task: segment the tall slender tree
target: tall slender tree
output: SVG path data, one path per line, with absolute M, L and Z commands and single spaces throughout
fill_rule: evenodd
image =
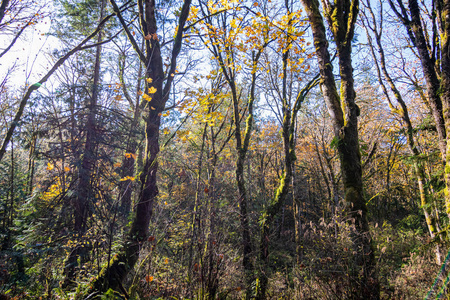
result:
M 240 216 L 240 222 L 242 233 L 243 265 L 246 287 L 246 297 L 251 297 L 253 283 L 255 278 L 254 273 L 254 263 L 251 236 L 249 210 L 251 196 L 244 175 L 245 164 L 248 159 L 248 155 L 254 123 L 254 110 L 256 99 L 256 87 L 259 68 L 259 62 L 262 54 L 273 39 L 270 38 L 268 22 L 261 16 L 267 15 L 269 8 L 265 5 L 260 7 L 261 11 L 258 16 L 252 17 L 254 25 L 246 24 L 247 20 L 238 13 L 239 9 L 230 4 L 220 8 L 208 4 L 201 7 L 207 24 L 206 29 L 208 40 L 205 44 L 216 59 L 225 80 L 230 88 L 233 111 L 234 137 L 237 153 L 235 175 L 238 193 Z M 240 91 L 238 78 L 243 69 L 250 73 L 250 80 L 247 86 L 243 87 L 248 95 L 246 102 L 242 100 L 242 95 L 245 91 Z M 215 15 L 221 10 L 221 14 Z M 247 39 L 241 39 L 247 35 Z M 248 67 L 242 69 L 242 65 Z
M 420 198 L 420 204 L 423 210 L 427 225 L 431 238 L 435 238 L 438 234 L 440 230 L 440 226 L 438 222 L 438 217 L 433 210 L 433 206 L 432 199 L 427 186 L 424 162 L 420 159 L 421 153 L 414 138 L 414 130 L 406 102 L 403 97 L 394 80 L 388 71 L 384 47 L 382 43 L 383 17 L 381 13 L 378 19 L 377 19 L 371 5 L 370 1 L 364 3 L 364 10 L 362 14 L 362 21 L 367 34 L 370 50 L 374 61 L 374 65 L 377 72 L 378 81 L 389 104 L 391 111 L 395 114 L 399 115 L 401 119 L 403 129 L 406 135 L 408 147 L 414 159 L 413 166 L 418 183 Z M 386 85 L 388 85 L 390 90 L 399 106 L 398 109 L 392 100 L 390 94 Z M 441 262 L 439 246 L 437 246 L 436 257 L 439 265 Z M 383 3 L 380 2 L 380 11 L 383 11 Z
M 276 85 L 269 88 L 277 91 L 276 95 L 281 107 L 281 116 L 279 116 L 281 123 L 281 132 L 283 143 L 284 160 L 283 163 L 283 172 L 273 197 L 265 208 L 262 214 L 260 223 L 261 227 L 261 233 L 259 245 L 260 272 L 259 277 L 260 288 L 257 298 L 265 300 L 269 275 L 269 249 L 270 233 L 273 222 L 283 206 L 290 191 L 293 191 L 294 164 L 296 159 L 295 150 L 295 132 L 297 116 L 303 102 L 311 89 L 318 84 L 318 75 L 309 82 L 295 94 L 294 91 L 292 78 L 297 76 L 292 76 L 302 69 L 300 63 L 293 62 L 295 58 L 301 51 L 302 43 L 298 41 L 303 34 L 302 27 L 302 22 L 298 22 L 298 16 L 301 11 L 292 11 L 292 5 L 288 0 L 284 3 L 286 11 L 284 15 L 285 22 L 280 28 L 279 40 L 281 61 L 281 74 L 274 73 L 272 76 L 277 78 L 282 77 L 280 86 L 277 86 L 277 80 L 271 79 L 272 85 Z
M 97 134 L 98 136 L 96 121 L 98 109 L 98 102 L 100 81 L 101 57 L 103 35 L 101 31 L 97 36 L 97 45 L 95 49 L 95 56 L 93 68 L 92 84 L 91 89 L 90 96 L 87 100 L 87 117 L 85 129 L 86 135 L 81 163 L 78 173 L 78 179 L 77 192 L 72 204 L 74 209 L 74 231 L 79 237 L 83 236 L 87 229 L 87 220 L 91 212 L 92 201 L 95 196 L 92 184 L 92 177 L 96 162 Z M 75 267 L 78 266 L 78 261 L 86 261 L 87 247 L 82 246 L 88 244 L 84 242 L 82 244 L 75 247 L 70 254 L 66 262 L 65 271 L 66 278 L 65 280 L 67 284 L 75 278 Z M 101 22 L 104 16 L 106 0 L 102 0 L 99 4 L 99 11 L 98 22 Z
M 355 94 L 352 61 L 352 40 L 354 36 L 355 25 L 359 10 L 359 0 L 337 0 L 333 1 L 323 0 L 322 5 L 323 12 L 333 36 L 339 61 L 340 93 L 338 93 L 332 68 L 333 64 L 330 58 L 329 45 L 326 34 L 326 29 L 318 0 L 302 0 L 311 26 L 320 72 L 320 87 L 330 115 L 332 119 L 335 138 L 335 144 L 339 153 L 344 190 L 345 207 L 349 220 L 354 227 L 352 238 L 354 246 L 354 265 L 351 272 L 351 299 L 379 299 L 379 286 L 375 269 L 375 258 L 371 243 L 367 218 L 367 210 L 363 192 L 361 159 L 360 154 L 358 134 L 358 123 L 359 109 L 355 102 Z
M 145 41 L 145 48 L 141 49 L 115 1 L 110 0 L 111 5 L 128 38 L 145 69 L 146 87 L 143 97 L 146 102 L 143 114 L 145 125 L 145 137 L 146 143 L 144 165 L 140 177 L 140 191 L 131 227 L 125 244 L 120 252 L 102 271 L 92 284 L 93 288 L 97 291 L 105 291 L 110 288 L 123 290 L 122 282 L 127 274 L 134 266 L 138 259 L 142 243 L 146 241 L 148 233 L 148 229 L 155 199 L 158 194 L 157 179 L 159 144 L 159 133 L 162 113 L 166 105 L 177 68 L 177 58 L 180 53 L 186 21 L 189 15 L 191 0 L 185 0 L 178 15 L 177 25 L 167 72 L 164 71 L 164 65 L 158 33 L 158 26 L 157 15 L 158 5 L 155 0 L 137 0 L 141 33 Z
M 450 130 L 450 39 L 450 24 L 449 20 L 450 14 L 450 2 L 446 0 L 433 1 L 428 3 L 422 2 L 415 0 L 407 0 L 407 8 L 403 1 L 395 0 L 389 0 L 390 7 L 399 20 L 404 26 L 407 32 L 408 37 L 411 43 L 416 50 L 420 61 L 426 85 L 427 95 L 427 101 L 430 105 L 436 128 L 438 134 L 439 146 L 443 163 L 445 166 L 445 173 L 444 177 L 446 188 L 444 195 L 447 215 L 450 216 L 450 156 L 448 152 L 450 145 L 450 141 L 448 137 Z M 431 14 L 425 14 L 426 10 L 432 12 Z M 427 28 L 427 24 L 432 25 Z

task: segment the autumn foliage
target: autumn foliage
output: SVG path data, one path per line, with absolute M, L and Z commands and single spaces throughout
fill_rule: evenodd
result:
M 225 1 L 85 0 L 44 2 L 3 0 L 0 6 L 0 103 L 0 299 L 443 299 L 447 294 L 450 275 L 449 234 L 449 107 L 448 10 L 446 1 L 430 2 L 382 0 Z M 52 41 L 50 46 L 37 46 L 36 39 Z

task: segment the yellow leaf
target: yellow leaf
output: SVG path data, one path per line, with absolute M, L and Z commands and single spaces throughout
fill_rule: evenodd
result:
M 231 27 L 234 29 L 236 29 L 238 27 L 236 23 L 236 19 L 232 19 L 230 23 Z
M 152 99 L 152 97 L 150 97 L 150 96 L 146 94 L 142 94 L 144 95 L 142 96 L 144 100 L 148 101 L 149 103 Z
M 150 84 L 151 84 L 153 80 L 151 79 L 153 78 L 146 78 L 146 81 Z
M 134 181 L 135 179 L 136 178 L 131 176 L 127 176 L 125 177 L 120 179 L 119 181 L 128 181 L 126 180 Z
M 151 94 L 152 94 L 156 93 L 157 89 L 155 87 L 151 87 L 148 89 L 148 93 Z
M 47 165 L 47 170 L 49 170 L 50 172 L 50 170 L 54 169 L 54 165 L 49 162 Z
M 190 11 L 193 16 L 197 16 L 198 12 L 199 12 L 199 8 L 195 7 L 196 6 L 191 6 L 191 10 Z

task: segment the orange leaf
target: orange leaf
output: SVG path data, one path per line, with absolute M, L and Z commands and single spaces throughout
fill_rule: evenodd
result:
M 124 154 L 126 158 L 131 158 L 136 159 L 136 157 L 137 157 L 135 153 L 126 153 Z
M 149 275 L 148 274 L 145 278 L 146 282 L 149 283 L 153 281 L 154 277 Z

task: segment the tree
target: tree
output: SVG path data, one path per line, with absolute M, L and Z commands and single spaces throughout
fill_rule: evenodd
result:
M 379 299 L 379 286 L 375 271 L 375 260 L 370 238 L 367 217 L 367 210 L 363 193 L 361 160 L 359 148 L 358 131 L 358 121 L 359 109 L 355 102 L 354 80 L 351 56 L 352 42 L 354 35 L 355 25 L 359 9 L 359 1 L 337 0 L 333 2 L 327 1 L 322 1 L 323 12 L 333 36 L 339 61 L 340 87 L 340 96 L 338 93 L 335 82 L 326 34 L 326 30 L 319 6 L 319 0 L 302 0 L 311 26 L 321 76 L 320 85 L 324 99 L 332 119 L 335 138 L 334 142 L 338 150 L 341 166 L 341 171 L 344 187 L 345 199 L 345 209 L 351 223 L 354 227 L 353 238 L 355 255 L 354 256 L 354 265 L 351 275 L 352 284 L 351 297 L 355 299 L 367 298 L 372 299 Z
M 288 1 L 285 1 L 285 6 L 286 12 L 278 26 L 274 27 L 280 30 L 272 35 L 278 36 L 278 49 L 280 53 L 282 63 L 280 74 L 270 68 L 270 66 L 273 62 L 268 63 L 268 73 L 273 72 L 269 85 L 271 90 L 275 91 L 275 96 L 281 107 L 281 116 L 276 115 L 281 122 L 281 134 L 283 142 L 283 173 L 280 178 L 278 185 L 272 198 L 265 207 L 260 218 L 261 233 L 259 245 L 260 268 L 259 279 L 260 288 L 258 291 L 257 299 L 265 299 L 269 275 L 269 251 L 270 231 L 276 216 L 284 205 L 289 192 L 294 193 L 294 181 L 296 154 L 295 152 L 296 136 L 296 126 L 297 116 L 303 103 L 311 89 L 318 84 L 317 76 L 312 79 L 301 88 L 295 94 L 293 86 L 293 78 L 299 78 L 302 69 L 307 69 L 306 64 L 302 64 L 305 59 L 304 41 L 301 36 L 304 34 L 302 22 L 298 21 L 300 17 L 300 10 L 294 12 Z M 277 85 L 279 76 L 281 80 L 280 86 Z
M 251 138 L 253 125 L 256 82 L 259 66 L 259 60 L 266 47 L 273 40 L 270 35 L 269 23 L 264 17 L 270 8 L 262 7 L 262 12 L 255 13 L 249 20 L 243 15 L 239 15 L 240 8 L 233 2 L 221 2 L 221 5 L 205 5 L 201 7 L 203 12 L 206 25 L 204 29 L 208 39 L 204 43 L 217 61 L 225 80 L 230 87 L 233 110 L 233 123 L 235 127 L 234 133 L 237 155 L 235 172 L 238 191 L 240 214 L 240 220 L 242 231 L 243 261 L 244 274 L 246 283 L 246 297 L 250 297 L 252 290 L 252 284 L 254 280 L 254 262 L 252 258 L 252 247 L 248 208 L 250 196 L 246 184 L 244 176 L 244 169 Z M 238 76 L 243 71 L 249 72 L 251 78 L 245 92 L 249 94 L 247 102 L 243 105 L 241 98 L 243 91 L 239 91 Z M 245 116 L 245 129 L 242 128 L 242 121 Z
M 417 0 L 408 0 L 408 10 L 405 6 L 402 1 L 397 1 L 389 0 L 390 7 L 405 28 L 410 41 L 414 48 L 417 50 L 426 84 L 427 98 L 429 104 L 431 108 L 439 140 L 439 147 L 445 168 L 445 173 L 444 177 L 446 186 L 445 196 L 446 210 L 447 215 L 450 215 L 450 195 L 449 191 L 450 183 L 450 158 L 447 153 L 449 145 L 448 134 L 450 130 L 450 89 L 448 84 L 450 83 L 450 57 L 448 51 L 450 47 L 449 37 L 450 29 L 447 18 L 449 17 L 448 2 L 444 0 L 430 3 L 424 3 L 422 8 Z M 425 19 L 429 20 L 430 28 L 426 26 Z M 429 9 L 427 5 L 433 6 Z M 420 11 L 423 7 L 424 12 Z
M 47 55 L 54 62 L 66 57 L 44 86 L 30 93 L 0 163 L 0 298 L 167 298 L 230 299 L 253 298 L 320 299 L 324 298 L 377 299 L 378 278 L 381 298 L 418 298 L 441 287 L 435 277 L 439 270 L 434 254 L 436 244 L 446 251 L 439 239 L 447 231 L 438 229 L 433 240 L 424 213 L 437 225 L 447 224 L 443 191 L 444 179 L 435 123 L 427 100 L 418 51 L 402 39 L 389 40 L 389 34 L 401 35 L 404 26 L 390 26 L 395 14 L 384 14 L 383 31 L 369 29 L 370 38 L 359 44 L 355 26 L 358 2 L 307 0 L 310 23 L 300 2 L 279 0 L 265 1 L 218 0 L 193 2 L 157 0 L 103 2 L 105 15 L 114 11 L 97 34 L 82 46 L 76 46 L 98 28 L 101 0 L 59 0 L 50 12 L 54 30 L 49 34 L 60 40 Z M 27 90 L 13 88 L 12 68 L 6 80 L 0 83 L 0 134 L 3 142 Z M 423 27 L 430 25 L 431 15 L 420 2 Z M 365 10 L 370 26 L 381 25 Z M 372 44 L 376 59 L 371 59 L 366 42 Z M 17 67 L 31 58 L 23 56 L 17 60 Z M 447 276 L 445 265 L 438 279 Z M 79 51 L 65 56 L 75 46 Z M 378 48 L 377 35 L 382 38 Z
M 97 122 L 96 122 L 98 106 L 99 88 L 101 79 L 100 74 L 102 44 L 103 36 L 101 31 L 97 37 L 97 45 L 95 51 L 95 57 L 93 71 L 92 87 L 89 100 L 87 105 L 88 111 L 85 130 L 86 134 L 81 164 L 78 173 L 79 177 L 77 187 L 76 200 L 73 201 L 74 215 L 74 231 L 78 236 L 83 236 L 87 229 L 87 220 L 91 212 L 90 206 L 92 206 L 91 202 L 94 197 L 94 192 L 92 186 L 92 177 L 95 165 L 96 157 L 95 153 L 97 146 Z M 67 259 L 66 266 L 64 271 L 66 276 L 65 281 L 68 284 L 75 279 L 75 268 L 78 264 L 78 260 L 84 261 L 87 254 L 87 247 L 78 244 L 72 251 Z M 99 23 L 103 19 L 105 12 L 105 0 L 100 3 L 99 14 Z
M 129 127 L 129 137 L 128 135 L 125 149 L 125 153 L 121 165 L 121 175 L 118 199 L 121 209 L 121 213 L 125 219 L 127 218 L 131 210 L 133 186 L 132 184 L 135 178 L 135 171 L 136 153 L 138 149 L 138 141 L 141 115 L 142 111 L 141 105 L 142 105 L 140 96 L 141 92 L 143 66 L 139 63 L 138 73 L 137 74 L 138 78 L 137 82 L 135 100 L 129 90 L 129 86 L 126 82 L 125 77 L 126 66 L 127 58 L 126 60 L 127 53 L 123 53 L 120 55 L 119 72 L 119 79 L 124 96 L 130 105 L 133 111 L 132 120 Z
M 178 25 L 175 32 L 175 37 L 170 58 L 170 64 L 168 69 L 165 73 L 161 51 L 161 47 L 157 31 L 158 27 L 156 16 L 157 7 L 155 0 L 138 0 L 141 33 L 145 40 L 145 47 L 143 52 L 139 47 L 133 35 L 124 19 L 120 10 L 115 1 L 111 0 L 110 2 L 116 15 L 141 62 L 145 67 L 146 87 L 143 97 L 146 102 L 144 116 L 145 124 L 146 144 L 144 164 L 140 177 L 140 192 L 130 230 L 125 244 L 122 250 L 102 271 L 92 284 L 95 291 L 106 291 L 111 288 L 123 290 L 122 281 L 135 264 L 138 258 L 141 245 L 147 238 L 150 219 L 154 200 L 158 193 L 156 177 L 158 168 L 157 158 L 160 150 L 159 143 L 159 132 L 162 114 L 166 104 L 177 67 L 177 58 L 182 46 L 183 33 L 189 13 L 191 1 L 187 0 L 183 3 L 178 19 Z
M 0 149 L 0 162 L 6 152 L 7 147 L 18 124 L 23 114 L 25 108 L 32 94 L 47 81 L 64 62 L 74 54 L 79 51 L 89 49 L 97 46 L 97 44 L 93 44 L 85 45 L 98 34 L 102 28 L 114 15 L 110 14 L 102 19 L 97 27 L 93 30 L 94 31 L 64 55 L 58 59 L 55 63 L 45 75 L 37 82 L 29 86 L 23 96 L 19 104 L 17 111 L 13 120 L 9 126 L 4 138 L 3 137 L 2 145 Z
M 364 27 L 366 31 L 369 43 L 370 50 L 373 58 L 378 77 L 378 81 L 389 104 L 391 111 L 395 114 L 399 115 L 401 119 L 404 133 L 406 135 L 408 147 L 414 160 L 413 167 L 417 178 L 421 203 L 420 204 L 424 212 L 425 218 L 432 240 L 439 234 L 440 226 L 437 221 L 438 217 L 433 210 L 433 205 L 431 196 L 426 182 L 425 169 L 424 163 L 421 159 L 422 154 L 417 147 L 414 136 L 414 129 L 409 115 L 408 108 L 399 89 L 390 74 L 387 68 L 386 59 L 382 40 L 383 18 L 381 13 L 378 21 L 371 6 L 370 2 L 363 3 L 365 7 L 362 15 Z M 386 86 L 385 81 L 386 81 L 400 108 L 398 108 L 393 104 L 390 94 Z M 439 264 L 441 263 L 439 246 L 437 246 L 436 257 Z M 383 11 L 382 1 L 380 3 L 380 11 Z M 372 39 L 372 35 L 375 39 L 376 47 Z M 379 52 L 379 57 L 375 54 Z

